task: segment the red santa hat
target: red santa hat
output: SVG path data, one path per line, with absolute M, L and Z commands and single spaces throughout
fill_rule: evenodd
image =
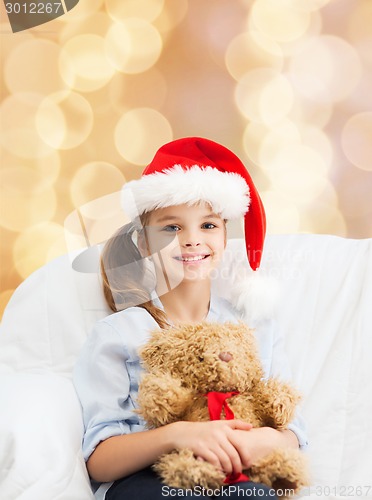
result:
M 146 212 L 159 208 L 183 204 L 193 204 L 200 201 L 209 202 L 214 212 L 229 220 L 244 216 L 245 241 L 248 260 L 252 270 L 256 270 L 260 265 L 266 229 L 266 221 L 264 207 L 250 175 L 241 161 L 235 154 L 225 147 L 208 139 L 196 137 L 189 137 L 176 140 L 166 144 L 159 149 L 151 162 L 145 169 L 140 179 L 128 182 L 124 186 L 122 192 L 122 206 L 129 217 L 133 220 L 138 216 Z

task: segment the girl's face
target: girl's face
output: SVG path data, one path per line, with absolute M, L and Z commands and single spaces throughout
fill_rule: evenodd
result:
M 157 209 L 149 214 L 145 228 L 146 253 L 152 257 L 158 276 L 160 272 L 168 282 L 168 287 L 173 288 L 183 281 L 197 281 L 209 278 L 212 270 L 216 268 L 222 257 L 226 244 L 226 230 L 225 221 L 218 215 L 213 212 L 209 204 L 202 202 L 196 205 L 180 205 Z

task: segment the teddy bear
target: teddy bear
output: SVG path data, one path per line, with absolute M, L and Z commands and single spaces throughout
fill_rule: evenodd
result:
M 235 418 L 250 423 L 255 427 L 269 426 L 283 431 L 293 418 L 300 396 L 292 386 L 275 378 L 269 378 L 265 380 L 254 333 L 245 323 L 221 323 L 203 322 L 196 324 L 183 324 L 152 332 L 149 339 L 139 352 L 142 364 L 145 370 L 139 385 L 138 398 L 138 412 L 145 420 L 147 428 L 151 429 L 178 421 L 203 421 Z M 177 488 L 193 488 L 197 486 L 215 489 L 234 481 L 211 464 L 196 457 L 190 449 L 177 449 L 160 457 L 153 467 L 165 484 Z M 281 448 L 274 451 L 244 471 L 245 478 L 274 488 L 279 497 L 286 488 L 295 493 L 308 484 L 306 460 L 299 449 Z

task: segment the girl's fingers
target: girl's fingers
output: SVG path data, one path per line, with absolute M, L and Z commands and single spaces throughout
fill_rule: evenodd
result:
M 229 459 L 228 469 L 224 467 L 223 469 L 226 474 L 232 474 L 230 473 L 240 474 L 242 471 L 242 465 L 241 458 L 238 451 L 237 450 L 230 442 L 227 442 L 223 448 L 225 452 Z
M 196 456 L 203 460 L 207 461 L 217 468 L 224 471 L 225 474 L 237 473 L 241 473 L 243 468 L 242 461 L 239 451 L 239 446 L 236 447 L 234 430 L 247 431 L 252 429 L 252 424 L 238 420 L 222 420 L 209 422 L 191 423 L 192 427 L 197 432 L 188 434 L 193 439 L 185 446 L 190 446 L 193 450 Z M 180 447 L 184 446 L 183 442 Z
M 220 469 L 225 473 L 227 474 L 231 474 L 233 470 L 233 465 L 232 460 L 229 454 L 221 447 L 217 452 L 217 457 L 219 461 L 220 465 Z
M 237 419 L 238 420 L 230 420 L 225 422 L 230 423 L 231 428 L 235 429 L 244 430 L 249 430 L 253 428 L 253 425 L 250 423 L 245 422 Z
M 198 460 L 206 461 L 207 462 L 211 464 L 219 470 L 223 470 L 223 468 L 220 460 L 216 453 L 212 451 L 207 449 L 203 454 L 198 456 Z

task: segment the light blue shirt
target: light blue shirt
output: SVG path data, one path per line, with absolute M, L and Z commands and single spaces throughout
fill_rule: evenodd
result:
M 110 437 L 145 430 L 145 423 L 135 412 L 139 380 L 143 369 L 140 364 L 138 350 L 148 339 L 151 331 L 160 327 L 145 309 L 138 307 L 133 307 L 110 315 L 97 323 L 82 349 L 74 370 L 74 384 L 82 406 L 85 431 L 83 442 L 83 458 L 87 460 L 98 444 Z M 284 350 L 284 340 L 278 333 L 273 321 L 267 321 L 256 328 L 255 332 L 266 379 L 270 376 L 277 376 L 284 380 L 290 381 L 289 365 Z M 230 303 L 212 293 L 209 312 L 206 320 L 212 322 L 222 322 L 229 321 L 236 322 L 240 319 L 239 314 Z M 296 435 L 302 448 L 307 444 L 306 432 L 301 417 L 297 416 L 289 426 Z M 164 308 L 157 297 L 153 302 L 160 308 Z

